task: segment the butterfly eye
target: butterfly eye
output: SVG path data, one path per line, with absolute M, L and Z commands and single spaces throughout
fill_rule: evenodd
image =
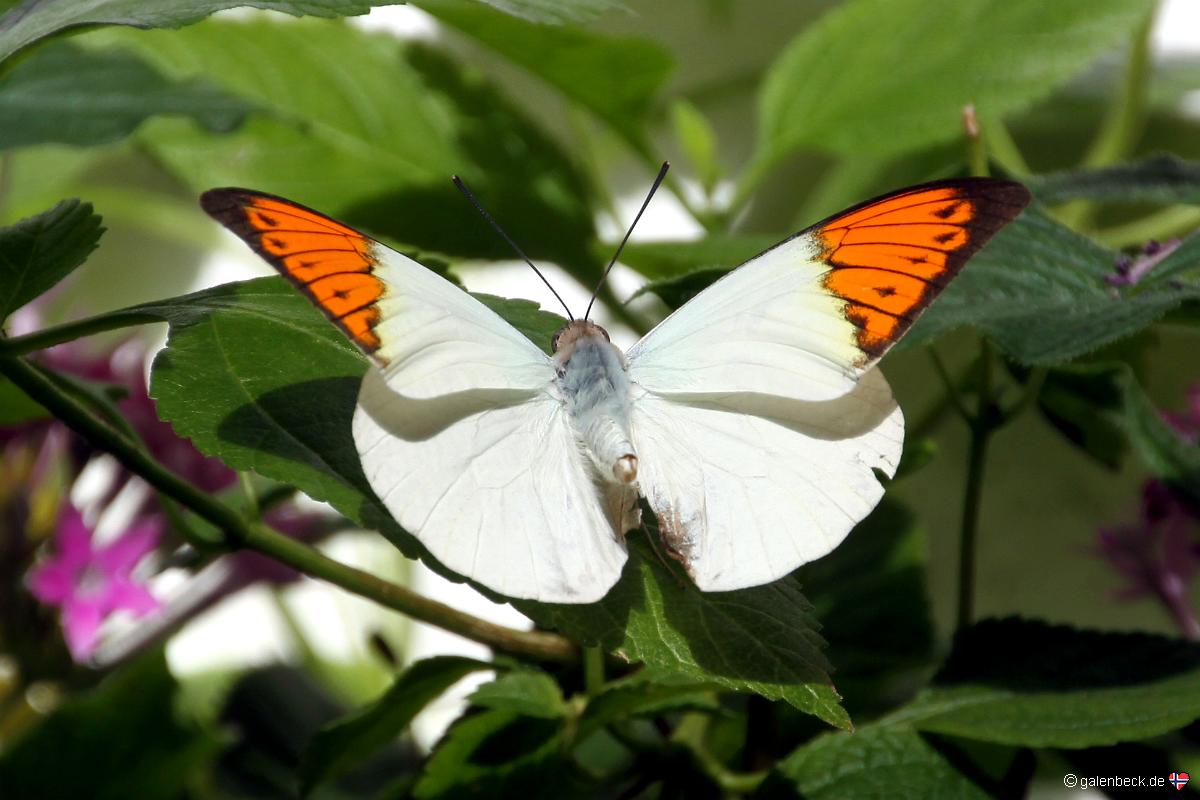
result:
M 556 331 L 552 337 L 551 344 L 551 349 L 554 353 L 558 352 L 560 339 L 562 335 L 567 329 L 568 326 L 565 326 Z

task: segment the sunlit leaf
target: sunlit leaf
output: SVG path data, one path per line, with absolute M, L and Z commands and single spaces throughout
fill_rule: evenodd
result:
M 1145 0 L 1062 0 L 1049 5 L 1039 0 L 853 0 L 833 10 L 794 40 L 770 69 L 760 95 L 758 152 L 750 175 L 758 176 L 793 149 L 810 148 L 849 155 L 888 155 L 962 137 L 962 107 L 971 104 L 992 119 L 1024 108 L 1044 97 L 1135 30 L 1153 6 Z

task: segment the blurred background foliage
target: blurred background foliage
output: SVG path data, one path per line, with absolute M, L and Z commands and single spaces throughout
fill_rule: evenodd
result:
M 1198 379 L 1196 240 L 1138 287 L 1131 320 L 1105 311 L 1119 290 L 1118 250 L 1143 259 L 1144 244 L 1185 236 L 1200 227 L 1200 55 L 1156 55 L 1150 46 L 1155 4 L 1146 0 L 801 0 L 785 4 L 753 0 L 418 1 L 405 11 L 402 37 L 378 26 L 244 10 L 197 20 L 233 2 L 174 3 L 42 0 L 0 19 L 0 216 L 6 226 L 75 196 L 93 203 L 108 229 L 98 249 L 43 314 L 54 322 L 176 295 L 200 285 L 221 235 L 196 206 L 197 194 L 218 185 L 247 186 L 302 202 L 448 267 L 466 282 L 512 255 L 448 183 L 458 173 L 527 252 L 590 288 L 661 159 L 674 165 L 667 185 L 622 261 L 651 285 L 636 299 L 607 290 L 608 320 L 637 332 L 743 258 L 845 206 L 902 185 L 986 169 L 1030 183 L 1043 204 L 995 247 L 883 366 L 910 423 L 905 468 L 882 508 L 853 535 L 846 553 L 804 568 L 801 579 L 831 646 L 836 681 L 852 717 L 886 711 L 907 684 L 896 668 L 928 673 L 928 650 L 944 651 L 954 624 L 964 480 L 971 432 L 957 415 L 927 347 L 934 346 L 959 392 L 972 396 L 982 329 L 1001 347 L 1000 402 L 1014 406 L 1043 367 L 1035 402 L 990 441 L 977 558 L 976 617 L 1017 616 L 1101 630 L 1177 633 L 1177 623 L 1152 594 L 1117 600 L 1123 578 L 1103 556 L 1098 531 L 1140 519 L 1143 482 L 1163 471 L 1129 435 L 1127 386 L 1139 387 L 1157 408 L 1183 410 Z M 339 713 L 329 685 L 292 671 L 223 699 L 223 721 L 242 731 L 269 696 L 306 698 L 306 718 L 262 732 L 257 751 L 213 734 L 214 707 L 181 718 L 160 713 L 172 679 L 151 653 L 103 690 L 136 700 L 122 723 L 170 737 L 171 769 L 145 751 L 135 755 L 165 773 L 157 793 L 288 795 L 306 736 Z M 706 745 L 719 759 L 763 723 L 764 752 L 819 731 L 812 718 L 776 711 L 769 726 L 752 697 L 710 732 Z M 759 791 L 788 778 L 814 796 L 855 796 L 846 786 L 811 780 L 847 755 L 816 750 L 790 759 Z M 556 685 L 545 709 L 524 718 L 518 752 L 545 766 L 564 702 Z M 394 745 L 337 790 L 353 797 L 415 763 L 413 748 Z M 946 766 L 926 739 L 870 731 L 860 740 L 936 772 Z M 419 778 L 417 797 L 465 792 L 451 746 Z M 455 728 L 466 739 L 511 730 L 513 709 L 501 703 Z M 332 16 L 365 11 L 370 3 L 317 0 L 254 4 Z M 1002 736 L 971 745 L 973 762 L 1020 774 L 1020 755 L 988 758 Z M 1003 774 L 962 786 L 947 774 L 948 795 L 1003 794 Z M 739 790 L 710 775 L 670 785 L 685 795 Z M 525 790 L 517 766 L 507 778 L 493 770 L 483 794 Z M 16 796 L 65 796 L 79 786 L 61 775 L 62 787 L 26 785 Z M 84 743 L 103 732 L 56 717 L 71 733 L 37 729 Z M 223 747 L 224 774 L 216 787 L 202 767 Z M 970 722 L 941 722 L 944 735 L 973 737 Z M 661 785 L 674 756 L 665 750 L 648 784 Z M 964 133 L 965 106 L 972 106 L 981 138 Z M 96 776 L 112 797 L 138 794 Z M 705 698 L 682 695 L 677 707 L 704 706 Z M 856 608 L 852 586 L 876 604 Z M 863 575 L 854 558 L 879 567 Z M 881 640 L 862 650 L 866 630 Z M 1030 266 L 998 276 L 1017 260 Z M 1070 331 L 1048 344 L 1049 329 Z

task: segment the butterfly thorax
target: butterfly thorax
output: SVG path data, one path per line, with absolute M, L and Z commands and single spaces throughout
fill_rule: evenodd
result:
M 557 333 L 554 340 L 557 375 L 556 383 L 564 399 L 574 430 L 602 479 L 620 484 L 632 484 L 637 478 L 637 457 L 630 437 L 630 413 L 631 387 L 623 354 L 609 339 L 607 332 L 595 323 L 576 320 Z

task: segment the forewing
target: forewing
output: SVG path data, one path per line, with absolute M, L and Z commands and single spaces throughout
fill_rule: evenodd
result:
M 201 196 L 202 208 L 237 235 L 298 288 L 387 375 L 393 390 L 418 399 L 480 388 L 539 390 L 554 378 L 549 358 L 507 322 L 464 291 L 413 260 L 347 226 L 300 205 L 274 196 L 241 189 L 214 189 Z
M 711 394 L 660 396 L 646 392 L 635 398 L 632 420 L 634 443 L 639 455 L 639 485 L 656 517 L 664 541 L 702 591 L 727 591 L 767 583 L 833 550 L 879 501 L 884 491 L 874 471 L 894 475 L 902 450 L 903 418 L 881 373 L 872 370 L 842 397 L 826 401 L 804 401 L 759 394 Z
M 548 391 L 534 396 L 515 390 L 475 390 L 423 401 L 396 394 L 375 372 L 367 372 L 352 425 L 365 476 L 391 514 L 446 566 L 506 596 L 549 602 L 585 603 L 599 600 L 619 578 L 626 555 L 621 535 L 632 511 L 604 502 L 568 421 L 564 405 Z
M 701 392 L 753 392 L 817 401 L 840 396 L 891 347 L 966 263 L 1000 228 L 1016 217 L 1029 201 L 1029 192 L 1018 183 L 987 179 L 961 179 L 924 184 L 877 198 L 823 221 L 759 255 L 710 286 L 661 323 L 628 352 L 632 380 L 658 394 Z

